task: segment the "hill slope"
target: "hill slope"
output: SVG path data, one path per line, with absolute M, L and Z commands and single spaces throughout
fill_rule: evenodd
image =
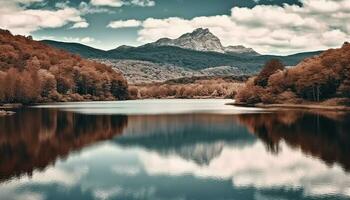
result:
M 236 67 L 244 73 L 255 73 L 260 70 L 264 63 L 269 60 L 275 58 L 280 59 L 285 65 L 294 66 L 304 59 L 311 56 L 319 54 L 321 52 L 309 52 L 286 56 L 279 56 L 267 55 L 253 56 L 249 54 L 236 54 L 232 55 L 214 52 L 209 52 L 197 51 L 171 46 L 163 46 L 145 45 L 140 47 L 128 48 L 119 48 L 108 51 L 104 51 L 92 48 L 84 45 L 73 43 L 66 43 L 51 41 L 43 41 L 43 42 L 53 46 L 59 48 L 78 54 L 86 58 L 112 59 L 133 60 L 147 61 L 154 63 L 172 65 L 180 67 L 187 68 L 194 70 L 200 70 L 208 68 L 227 66 Z
M 73 43 L 61 42 L 49 40 L 44 40 L 40 42 L 42 42 L 51 46 L 68 51 L 72 53 L 77 54 L 81 56 L 86 58 L 97 57 L 102 57 L 105 55 L 106 51 L 101 50 L 97 49 L 81 44 L 77 43 Z

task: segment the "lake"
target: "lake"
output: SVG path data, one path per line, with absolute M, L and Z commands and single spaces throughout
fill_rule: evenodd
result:
M 0 118 L 0 199 L 9 200 L 26 199 L 30 200 L 55 199 L 75 200 L 80 199 L 104 199 L 136 200 L 140 199 L 161 200 L 219 200 L 240 199 L 244 200 L 335 199 L 350 199 L 350 115 L 342 113 L 315 113 L 296 111 L 269 111 L 252 108 L 242 108 L 225 105 L 233 100 L 139 100 L 135 101 L 111 102 L 64 103 L 39 106 L 17 110 L 15 115 Z

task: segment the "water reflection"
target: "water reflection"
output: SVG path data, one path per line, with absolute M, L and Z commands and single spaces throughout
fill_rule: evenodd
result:
M 51 109 L 36 109 L 23 109 L 13 117 L 0 118 L 0 199 L 149 199 L 275 199 L 350 199 L 349 155 L 350 151 L 350 119 L 348 115 L 296 112 L 255 113 L 231 115 L 219 113 L 194 113 L 138 115 L 88 115 Z
M 350 169 L 350 116 L 345 114 L 329 113 L 319 113 L 295 112 L 276 112 L 278 113 L 242 115 L 237 116 L 238 121 L 247 128 L 266 144 L 268 150 L 273 153 L 279 153 L 280 149 L 280 143 L 284 142 L 293 148 L 302 150 L 304 154 L 313 156 L 322 160 L 328 165 L 339 164 L 348 172 Z
M 99 141 L 108 140 L 121 133 L 123 129 L 127 124 L 127 116 L 102 116 L 83 115 L 65 112 L 61 112 L 57 110 L 37 109 L 25 109 L 16 111 L 19 113 L 11 117 L 0 118 L 0 180 L 5 180 L 14 176 L 19 176 L 27 173 L 32 174 L 33 170 L 40 170 L 45 169 L 48 165 L 53 164 L 59 158 L 64 158 L 74 151 L 79 150 L 86 146 L 93 144 Z
M 242 147 L 246 145 L 252 145 L 257 139 L 247 132 L 246 128 L 235 123 L 236 116 L 200 114 L 183 114 L 181 115 L 165 115 L 143 116 L 129 116 L 128 120 L 129 124 L 122 136 L 115 139 L 115 143 L 124 146 L 137 146 L 165 155 L 171 155 L 175 154 L 202 165 L 208 165 L 212 159 L 220 155 L 225 146 L 233 146 Z

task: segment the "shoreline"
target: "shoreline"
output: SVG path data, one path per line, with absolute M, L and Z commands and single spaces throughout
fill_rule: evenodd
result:
M 229 103 L 226 105 L 230 105 L 244 107 L 252 107 L 270 109 L 284 109 L 303 110 L 314 110 L 333 111 L 343 111 L 350 112 L 350 107 L 344 106 L 329 106 L 323 105 L 303 104 L 261 104 L 263 103 L 254 104 L 234 103 Z
M 20 103 L 8 103 L 4 104 L 0 104 L 0 110 L 9 109 L 17 109 L 23 107 L 24 105 Z

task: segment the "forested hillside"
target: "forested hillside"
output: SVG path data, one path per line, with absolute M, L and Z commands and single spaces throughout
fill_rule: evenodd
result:
M 23 36 L 14 36 L 8 31 L 4 30 L 0 30 L 0 102 L 5 103 L 30 103 L 41 102 L 66 101 L 103 100 L 124 99 L 128 98 L 127 83 L 121 74 L 114 71 L 111 67 L 84 59 L 79 56 L 57 49 Z
M 293 66 L 297 64 L 305 58 L 321 53 L 319 52 L 309 52 L 285 56 L 263 55 L 258 56 L 254 55 L 241 53 L 237 54 L 232 53 L 230 54 L 226 54 L 215 52 L 208 52 L 198 51 L 171 46 L 156 46 L 148 44 L 139 47 L 123 48 L 118 48 L 108 51 L 104 51 L 96 49 L 83 45 L 75 43 L 66 43 L 46 40 L 45 43 L 64 50 L 80 55 L 85 58 L 95 58 L 109 60 L 135 60 L 151 62 L 156 64 L 165 65 L 169 65 L 195 70 L 201 70 L 215 67 L 226 66 L 237 67 L 241 74 L 254 74 L 261 70 L 261 66 L 267 61 L 274 58 L 282 60 L 287 66 Z
M 331 49 L 326 51 L 318 56 L 313 57 L 306 59 L 295 67 L 288 69 L 284 69 L 283 65 L 278 60 L 273 60 L 267 63 L 264 68 L 257 77 L 251 78 L 246 84 L 245 88 L 241 89 L 236 97 L 237 102 L 252 104 L 261 102 L 266 104 L 277 103 L 319 103 L 321 102 L 326 105 L 331 105 L 348 104 L 350 95 L 350 43 L 345 43 L 340 49 Z

